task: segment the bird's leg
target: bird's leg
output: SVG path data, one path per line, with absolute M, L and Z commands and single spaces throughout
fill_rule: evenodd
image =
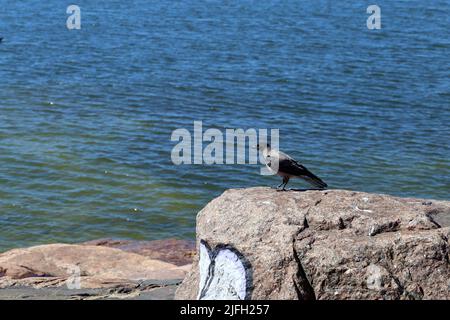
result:
M 276 187 L 276 189 L 278 189 L 283 185 L 285 181 L 284 182 L 284 177 L 283 180 L 281 184 Z
M 277 188 L 278 191 L 284 191 L 286 190 L 285 187 L 289 180 L 289 177 L 283 177 L 283 181 L 282 182 Z M 280 190 L 281 185 L 282 187 Z
M 287 184 L 288 183 L 290 178 L 289 177 L 285 177 L 284 179 L 283 177 L 284 184 L 283 188 L 281 189 L 285 191 L 286 189 L 285 188 Z

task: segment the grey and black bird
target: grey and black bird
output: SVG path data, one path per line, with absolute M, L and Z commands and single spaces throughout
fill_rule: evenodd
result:
M 257 145 L 258 150 L 262 152 L 268 169 L 275 173 L 283 178 L 282 183 L 276 188 L 279 189 L 284 190 L 287 184 L 291 178 L 300 178 L 306 181 L 310 184 L 316 188 L 321 189 L 326 189 L 328 185 L 304 166 L 288 155 L 278 150 L 271 149 L 271 145 Z

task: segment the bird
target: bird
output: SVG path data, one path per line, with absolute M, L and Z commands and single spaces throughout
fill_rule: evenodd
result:
M 306 181 L 314 187 L 322 190 L 327 188 L 328 186 L 325 182 L 315 175 L 304 166 L 294 159 L 288 155 L 278 150 L 275 150 L 271 148 L 270 144 L 262 145 L 257 144 L 257 149 L 262 152 L 264 158 L 268 169 L 275 173 L 283 178 L 282 183 L 275 188 L 278 190 L 286 190 L 285 188 L 290 179 L 295 177 L 300 178 Z M 276 170 L 276 163 L 274 166 L 274 161 L 278 161 L 278 167 Z

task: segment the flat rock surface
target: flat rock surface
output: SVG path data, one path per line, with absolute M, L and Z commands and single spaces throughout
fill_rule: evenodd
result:
M 0 254 L 0 299 L 19 297 L 32 299 L 41 297 L 43 299 L 75 299 L 124 298 L 128 299 L 163 298 L 172 298 L 175 288 L 182 280 L 190 268 L 193 252 L 192 242 L 173 239 L 153 241 L 141 241 L 137 242 L 107 239 L 103 239 L 81 244 L 51 244 L 10 250 Z
M 114 248 L 148 257 L 154 259 L 174 264 L 178 266 L 186 265 L 191 263 L 194 255 L 195 255 L 195 242 L 186 240 L 170 239 L 146 241 L 126 240 L 118 240 L 107 238 L 105 239 L 101 239 L 80 243 L 83 245 L 98 246 L 102 246 Z
M 450 215 L 450 202 L 396 197 L 387 195 L 341 190 L 308 191 L 300 192 L 292 191 L 280 192 L 268 188 L 230 189 L 208 204 L 197 216 L 197 252 L 201 242 L 208 244 L 202 252 L 210 251 L 201 259 L 197 253 L 191 270 L 175 294 L 177 299 L 197 299 L 200 293 L 207 297 L 221 296 L 224 292 L 213 292 L 225 287 L 232 298 L 245 287 L 247 298 L 256 299 L 450 299 L 450 270 L 449 245 L 450 229 L 445 223 Z M 223 279 L 231 280 L 234 284 L 224 283 Z M 233 254 L 222 249 L 231 248 Z
M 117 300 L 173 300 L 175 291 L 181 280 L 175 281 L 156 282 L 148 281 L 144 284 L 124 285 L 120 285 L 114 288 L 78 289 L 69 289 L 66 287 L 57 287 L 35 288 L 27 286 L 22 286 L 0 289 L 0 300 Z

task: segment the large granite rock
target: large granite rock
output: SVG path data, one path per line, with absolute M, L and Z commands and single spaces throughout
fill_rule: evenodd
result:
M 385 195 L 339 190 L 297 192 L 293 191 L 281 192 L 266 188 L 229 190 L 209 203 L 197 216 L 197 253 L 191 270 L 176 293 L 176 299 L 215 299 L 220 298 L 243 299 L 450 299 L 449 226 L 443 225 L 450 215 L 450 201 L 441 201 L 400 198 Z

